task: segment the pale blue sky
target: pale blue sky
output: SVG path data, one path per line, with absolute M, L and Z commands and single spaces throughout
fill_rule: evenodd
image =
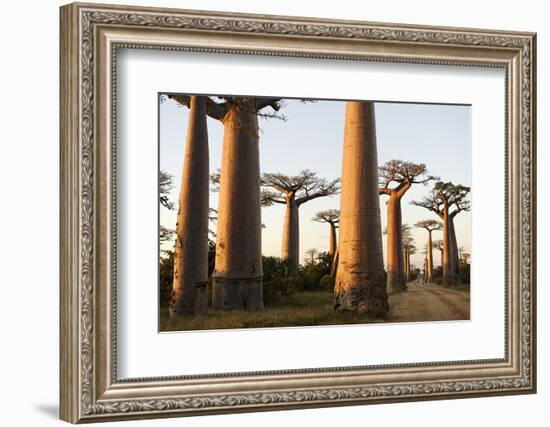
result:
M 469 106 L 397 103 L 376 102 L 375 107 L 379 164 L 392 159 L 399 159 L 426 164 L 430 174 L 438 176 L 443 180 L 471 186 L 471 131 L 470 124 L 471 112 Z M 261 172 L 279 172 L 294 176 L 304 169 L 315 171 L 320 177 L 331 179 L 341 176 L 342 147 L 345 103 L 341 101 L 320 101 L 305 103 L 295 100 L 285 100 L 281 111 L 289 119 L 285 122 L 272 119 L 260 119 L 260 162 Z M 160 104 L 160 169 L 174 175 L 175 186 L 170 197 L 176 204 L 185 144 L 188 110 L 170 99 Z M 302 262 L 307 249 L 316 248 L 322 251 L 328 250 L 329 236 L 328 225 L 310 221 L 317 211 L 339 207 L 339 195 L 310 201 L 300 207 L 300 249 Z M 262 232 L 262 253 L 268 256 L 280 256 L 284 211 L 284 205 L 262 208 L 262 223 L 266 226 Z M 426 209 L 411 205 L 409 201 L 422 199 L 430 187 L 417 185 L 411 188 L 402 200 L 403 222 L 411 225 L 422 219 L 439 219 Z M 221 123 L 209 118 L 208 123 L 211 172 L 220 168 L 223 128 Z M 455 220 L 458 245 L 470 249 L 471 212 L 458 214 Z M 412 264 L 423 266 L 422 250 L 427 240 L 427 233 L 422 229 L 412 229 L 419 253 L 412 258 Z M 160 224 L 175 229 L 176 212 L 160 208 Z M 380 200 L 383 228 L 386 222 L 386 197 L 382 196 Z M 211 192 L 210 206 L 216 208 L 218 195 Z M 439 254 L 435 252 L 435 265 L 439 265 Z M 441 232 L 434 232 L 434 239 L 441 238 Z M 171 243 L 165 245 L 164 250 L 172 247 Z

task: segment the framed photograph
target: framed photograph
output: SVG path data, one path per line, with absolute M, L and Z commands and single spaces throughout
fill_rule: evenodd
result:
M 61 7 L 61 207 L 60 360 L 61 418 L 72 423 L 512 394 L 536 392 L 536 213 L 535 150 L 536 35 L 529 33 L 104 5 L 72 4 Z

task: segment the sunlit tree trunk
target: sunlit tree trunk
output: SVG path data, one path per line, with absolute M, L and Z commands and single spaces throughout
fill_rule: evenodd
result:
M 411 266 L 410 257 L 411 257 L 410 253 L 407 253 L 407 281 L 410 281 L 411 279 Z
M 457 242 L 454 236 L 454 225 L 451 217 L 448 212 L 448 208 L 445 206 L 443 214 L 444 231 L 443 233 L 444 237 L 443 260 L 443 281 L 445 285 L 452 286 L 456 285 L 458 282 L 458 274 L 457 269 L 455 266 L 455 259 L 456 255 L 453 246 L 453 241 Z
M 297 271 L 299 264 L 299 208 L 293 195 L 288 195 L 287 199 L 283 230 L 282 253 L 282 258 L 288 262 L 288 267 L 290 271 Z
M 335 254 L 332 260 L 331 269 L 331 276 L 332 280 L 335 280 L 338 267 L 339 257 L 339 249 L 337 246 Z
M 387 289 L 388 293 L 402 292 L 406 290 L 404 266 L 402 228 L 402 220 L 400 199 L 397 193 L 393 192 L 387 201 Z
M 336 252 L 336 226 L 334 223 L 330 223 L 330 234 L 329 251 L 329 255 L 331 260 L 333 260 Z
M 206 312 L 208 304 L 207 290 L 208 272 L 208 225 L 209 203 L 209 156 L 205 101 L 205 97 L 191 96 L 185 153 L 179 194 L 179 207 L 177 217 L 173 282 L 172 286 L 170 315 L 193 314 L 200 314 Z
M 452 268 L 451 262 L 452 258 L 450 240 L 450 235 L 448 215 L 448 210 L 449 209 L 445 208 L 443 214 L 443 227 L 444 225 L 443 234 L 443 261 L 442 265 L 443 273 L 443 280 L 444 284 L 449 284 Z
M 428 282 L 431 282 L 433 278 L 433 253 L 432 234 L 432 230 L 428 230 L 428 236 L 427 257 L 427 270 L 426 272 L 427 276 L 426 278 Z
M 380 214 L 378 188 L 378 169 L 374 109 L 374 104 L 369 102 L 346 102 L 346 108 L 343 155 L 342 185 L 340 203 L 340 232 L 338 250 L 338 265 L 334 293 L 334 309 L 341 311 L 349 311 L 368 314 L 373 317 L 383 317 L 389 308 L 384 275 Z
M 456 278 L 456 284 L 458 284 L 460 280 L 459 265 L 460 267 L 459 258 L 459 254 L 454 223 L 454 217 L 450 215 L 449 218 L 450 241 L 451 247 L 452 261 L 451 259 L 452 265 L 453 273 Z
M 262 310 L 263 306 L 261 243 L 261 228 L 258 119 L 256 113 L 231 107 L 223 119 L 224 133 L 218 211 L 215 268 L 213 275 L 213 285 L 212 306 L 219 309 Z
M 411 280 L 410 260 L 410 255 L 409 251 L 405 249 L 403 253 L 404 265 L 404 272 L 405 282 L 407 282 Z

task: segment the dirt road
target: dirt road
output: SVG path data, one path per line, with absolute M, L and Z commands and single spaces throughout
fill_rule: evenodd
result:
M 390 312 L 387 320 L 391 322 L 404 322 L 427 321 L 450 320 L 468 320 L 470 317 L 470 294 L 468 292 L 446 288 L 431 284 L 422 284 L 415 282 L 407 283 L 408 291 L 402 293 L 390 295 L 389 299 L 390 305 Z

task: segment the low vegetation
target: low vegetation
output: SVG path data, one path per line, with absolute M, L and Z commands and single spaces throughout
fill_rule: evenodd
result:
M 264 311 L 229 311 L 210 309 L 207 314 L 185 317 L 169 317 L 167 305 L 161 309 L 160 330 L 165 331 L 199 330 L 212 329 L 254 328 L 327 325 L 365 323 L 372 322 L 367 316 L 350 313 L 341 313 L 333 311 L 333 298 L 332 289 L 316 291 L 296 291 L 284 298 L 280 299 L 278 303 L 266 304 Z

